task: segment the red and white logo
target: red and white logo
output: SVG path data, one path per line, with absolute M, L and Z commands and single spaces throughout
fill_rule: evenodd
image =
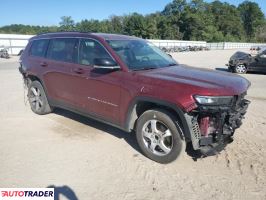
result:
M 0 200 L 54 200 L 54 188 L 0 188 Z

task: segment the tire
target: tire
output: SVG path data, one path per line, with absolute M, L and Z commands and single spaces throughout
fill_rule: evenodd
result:
M 28 89 L 28 98 L 31 108 L 31 110 L 35 113 L 39 115 L 42 115 L 47 114 L 52 112 L 52 107 L 49 105 L 46 94 L 41 83 L 38 81 L 34 81 L 30 83 Z
M 237 64 L 234 69 L 235 73 L 242 74 L 248 73 L 247 72 L 247 68 L 245 64 Z
M 177 120 L 172 114 L 164 110 L 149 110 L 143 113 L 139 118 L 137 122 L 136 133 L 137 141 L 140 148 L 144 155 L 153 160 L 159 163 L 166 164 L 171 162 L 175 160 L 179 157 L 181 152 L 184 151 L 185 143 L 181 138 L 182 132 Z

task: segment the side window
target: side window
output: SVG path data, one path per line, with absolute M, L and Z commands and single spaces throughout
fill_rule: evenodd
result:
M 42 40 L 34 40 L 31 47 L 30 51 L 30 55 L 34 56 L 43 57 L 45 56 L 45 54 L 49 41 L 48 39 L 44 39 Z
M 78 40 L 74 38 L 60 38 L 56 39 L 52 39 L 49 46 L 47 54 L 47 58 L 58 61 L 61 61 L 75 63 L 77 60 L 77 42 Z
M 80 41 L 79 52 L 79 56 L 78 61 L 79 59 L 79 64 L 88 65 L 94 65 L 94 59 L 97 58 L 111 58 L 107 51 L 104 48 L 99 42 L 89 39 L 81 39 Z

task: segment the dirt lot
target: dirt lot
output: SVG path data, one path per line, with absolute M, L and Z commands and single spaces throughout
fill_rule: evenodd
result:
M 32 113 L 28 104 L 24 102 L 22 79 L 17 69 L 16 57 L 8 61 L 0 59 L 0 174 L 0 187 L 43 187 L 54 186 L 61 194 L 59 199 L 75 200 L 120 199 L 200 199 L 205 200 L 210 199 L 223 200 L 227 199 L 256 200 L 266 199 L 266 97 L 266 75 L 258 74 L 251 74 L 243 75 L 253 83 L 247 97 L 252 101 L 243 126 L 236 131 L 235 141 L 227 147 L 225 151 L 216 156 L 206 158 L 195 161 L 185 153 L 178 161 L 167 165 L 162 165 L 149 160 L 140 153 L 136 143 L 134 135 L 129 134 L 112 127 L 82 117 L 66 111 L 60 111 L 44 116 L 38 116 Z M 225 64 L 230 56 L 234 51 L 219 51 L 180 53 L 173 55 L 180 63 L 225 71 Z

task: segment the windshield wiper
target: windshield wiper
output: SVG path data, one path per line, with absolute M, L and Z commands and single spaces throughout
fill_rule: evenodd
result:
M 176 63 L 171 63 L 167 65 L 167 67 L 179 65 Z
M 139 68 L 133 69 L 131 70 L 137 71 L 146 70 L 157 69 L 157 67 L 145 67 L 143 68 Z

